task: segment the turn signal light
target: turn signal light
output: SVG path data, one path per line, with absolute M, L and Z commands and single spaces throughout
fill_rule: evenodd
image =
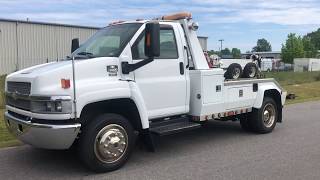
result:
M 70 79 L 61 79 L 61 87 L 64 89 L 69 89 L 70 87 Z

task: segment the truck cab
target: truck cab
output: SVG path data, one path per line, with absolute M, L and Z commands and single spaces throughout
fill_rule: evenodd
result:
M 131 21 L 114 23 L 100 30 L 86 42 L 80 46 L 67 58 L 62 61 L 44 64 L 25 69 L 8 75 L 6 79 L 6 107 L 5 118 L 8 129 L 22 141 L 35 147 L 49 149 L 67 149 L 74 145 L 78 149 L 80 157 L 87 166 L 95 171 L 101 172 L 114 170 L 124 165 L 131 153 L 138 133 L 149 150 L 154 151 L 153 135 L 165 135 L 201 127 L 202 123 L 211 120 L 240 120 L 243 129 L 263 133 L 267 133 L 272 131 L 276 123 L 282 121 L 282 108 L 284 104 L 286 93 L 274 79 L 251 79 L 225 80 L 223 68 L 209 68 L 196 34 L 198 26 L 191 18 L 191 13 L 182 13 L 172 16 L 165 16 L 156 20 Z

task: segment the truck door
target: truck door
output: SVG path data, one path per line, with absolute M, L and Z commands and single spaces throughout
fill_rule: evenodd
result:
M 160 27 L 160 57 L 156 57 L 153 62 L 150 63 L 145 66 L 134 71 L 135 81 L 136 81 L 144 99 L 148 111 L 149 119 L 173 115 L 185 113 L 188 105 L 186 100 L 187 86 L 185 69 L 184 58 L 182 49 L 181 41 L 177 41 L 176 34 L 180 34 L 170 25 L 162 25 Z M 143 31 L 131 47 L 132 53 L 132 58 L 134 63 L 146 58 L 144 54 L 144 33 Z

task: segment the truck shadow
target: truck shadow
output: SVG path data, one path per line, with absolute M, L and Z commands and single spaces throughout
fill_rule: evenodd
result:
M 240 138 L 248 136 L 252 136 L 252 134 L 244 132 L 240 127 L 239 123 L 225 122 L 209 122 L 201 128 L 194 130 L 168 136 L 155 138 L 156 148 L 156 152 L 154 153 L 146 152 L 139 140 L 132 156 L 127 164 L 121 169 L 117 171 L 109 173 L 110 175 L 120 173 L 123 171 L 133 171 L 142 167 L 150 167 L 155 162 L 159 162 L 164 161 L 169 158 L 182 157 L 186 157 L 198 151 L 215 148 L 224 144 L 233 143 L 229 140 L 233 138 L 236 142 Z M 0 168 L 0 173 L 5 180 L 6 176 L 11 177 L 13 171 L 15 176 L 33 179 L 30 175 L 34 174 L 41 178 L 41 174 L 44 178 L 78 179 L 85 176 L 94 175 L 95 173 L 83 167 L 79 159 L 75 150 L 60 151 L 44 150 L 33 148 L 27 145 L 15 148 L 7 149 L 3 152 L 9 156 L 3 157 L 0 155 L 1 164 L 6 164 L 6 168 Z

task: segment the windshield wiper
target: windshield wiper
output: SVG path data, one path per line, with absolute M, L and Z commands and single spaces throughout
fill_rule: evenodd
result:
M 94 53 L 86 52 L 80 52 L 76 54 L 78 55 L 82 55 L 92 58 L 96 57 L 92 54 Z

